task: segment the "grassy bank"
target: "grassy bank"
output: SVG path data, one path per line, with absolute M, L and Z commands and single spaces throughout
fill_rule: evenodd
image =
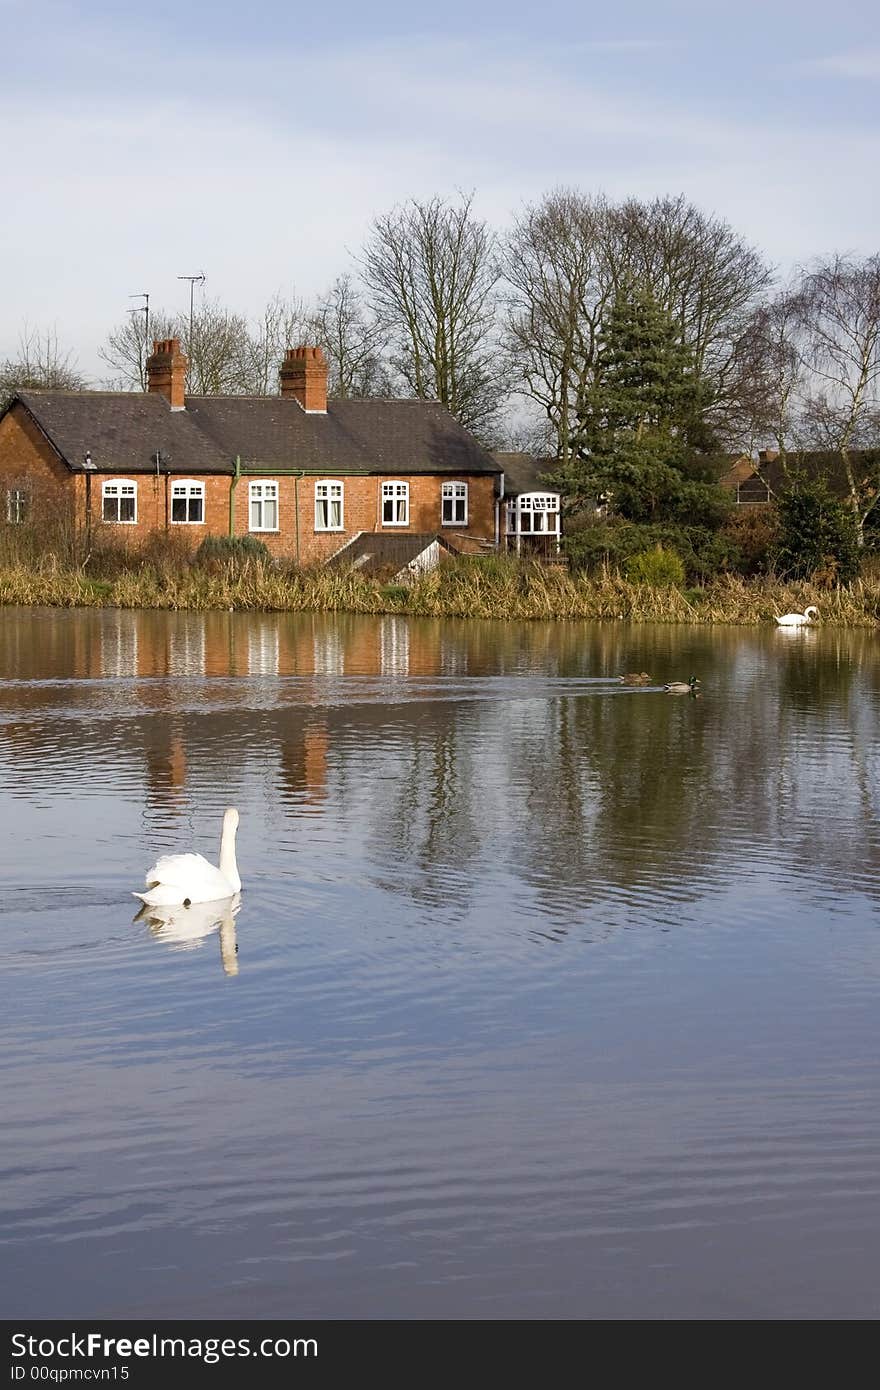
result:
M 775 614 L 816 604 L 823 623 L 848 627 L 875 626 L 880 619 L 880 580 L 873 578 L 832 589 L 723 576 L 695 589 L 661 588 L 632 583 L 612 572 L 589 578 L 564 569 L 492 558 L 451 563 L 407 586 L 384 584 L 354 574 L 329 571 L 287 571 L 255 563 L 206 570 L 196 566 L 163 567 L 146 564 L 103 577 L 51 564 L 0 567 L 0 604 L 140 609 L 278 611 L 338 611 L 525 620 L 620 619 L 637 622 L 760 624 L 772 621 Z

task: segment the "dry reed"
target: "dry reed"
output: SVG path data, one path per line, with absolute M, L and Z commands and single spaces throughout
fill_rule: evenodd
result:
M 838 588 L 721 576 L 698 588 L 652 587 L 630 582 L 612 570 L 590 577 L 569 573 L 565 568 L 496 558 L 451 562 L 407 585 L 384 584 L 355 573 L 329 569 L 299 571 L 253 562 L 209 571 L 194 565 L 174 566 L 145 563 L 104 577 L 61 564 L 55 556 L 43 556 L 38 563 L 0 567 L 0 604 L 188 610 L 333 611 L 410 614 L 416 616 L 532 620 L 623 620 L 634 622 L 756 624 L 772 621 L 775 614 L 816 604 L 824 624 L 872 628 L 880 619 L 880 578 L 866 578 Z

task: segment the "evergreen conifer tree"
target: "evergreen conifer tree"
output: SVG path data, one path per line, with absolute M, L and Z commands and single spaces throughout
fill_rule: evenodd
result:
M 670 522 L 716 526 L 724 513 L 724 500 L 718 489 L 701 478 L 698 449 L 703 391 L 692 355 L 672 315 L 643 288 L 630 286 L 618 294 L 602 327 L 595 375 L 582 403 L 575 455 L 559 476 L 570 510 L 591 509 L 601 497 L 608 501 L 610 514 L 625 520 L 644 523 Z

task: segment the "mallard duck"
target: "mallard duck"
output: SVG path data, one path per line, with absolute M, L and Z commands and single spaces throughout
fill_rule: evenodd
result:
M 696 694 L 697 688 L 701 683 L 698 678 L 692 675 L 687 683 L 679 681 L 665 684 L 664 688 L 667 693 L 684 694 Z
M 791 612 L 776 617 L 777 624 L 781 626 L 792 627 L 796 627 L 807 625 L 813 620 L 810 615 L 814 615 L 817 620 L 819 616 L 818 610 L 814 605 L 810 605 L 805 608 L 804 613 Z
M 639 673 L 629 673 L 621 675 L 617 678 L 620 683 L 628 685 L 640 685 L 649 684 L 651 680 L 650 675 L 644 671 Z

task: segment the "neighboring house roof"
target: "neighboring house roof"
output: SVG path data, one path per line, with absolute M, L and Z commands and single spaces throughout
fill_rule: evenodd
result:
M 81 469 L 88 450 L 97 472 L 149 472 L 155 470 L 157 450 L 164 454 L 173 473 L 231 473 L 237 456 L 245 470 L 301 469 L 317 473 L 441 474 L 450 476 L 499 473 L 500 467 L 489 452 L 438 402 L 417 400 L 354 400 L 329 402 L 327 413 L 308 413 L 294 400 L 277 397 L 186 397 L 186 410 L 172 410 L 166 398 L 158 393 L 22 391 L 18 398 L 71 469 Z
M 750 479 L 758 478 L 768 485 L 772 497 L 784 493 L 790 485 L 790 475 L 801 473 L 812 479 L 824 478 L 833 495 L 844 497 L 849 495 L 849 486 L 844 465 L 839 453 L 831 451 L 791 451 L 784 460 L 778 455 L 760 454 L 757 460 L 747 457 L 736 460 L 719 481 L 732 490 L 747 488 Z M 875 481 L 880 475 L 880 450 L 851 450 L 850 459 L 856 483 Z
M 504 473 L 506 496 L 515 496 L 532 491 L 559 491 L 543 480 L 544 476 L 553 472 L 558 462 L 552 458 L 535 456 L 525 452 L 502 452 L 493 452 L 493 458 Z
M 756 474 L 757 468 L 756 461 L 748 456 L 740 456 L 735 459 L 721 475 L 718 480 L 720 486 L 733 490 Z

